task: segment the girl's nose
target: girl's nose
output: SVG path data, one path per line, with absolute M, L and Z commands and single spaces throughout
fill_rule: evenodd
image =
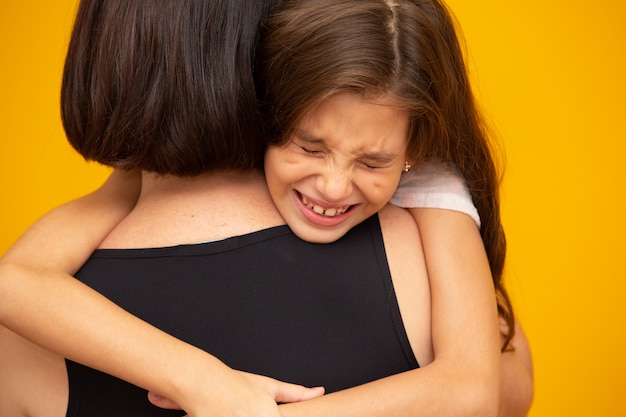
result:
M 351 169 L 347 168 L 328 167 L 317 177 L 317 188 L 323 198 L 329 202 L 341 202 L 348 198 L 352 194 L 353 180 L 353 174 Z

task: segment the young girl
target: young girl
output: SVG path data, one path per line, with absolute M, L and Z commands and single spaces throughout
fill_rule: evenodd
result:
M 25 335 L 43 344 L 52 349 L 57 350 L 71 357 L 103 369 L 111 373 L 119 375 L 138 384 L 142 385 L 148 388 L 157 389 L 168 395 L 173 394 L 176 400 L 183 405 L 188 405 L 185 402 L 188 394 L 180 395 L 180 390 L 166 388 L 168 384 L 158 380 L 153 374 L 164 375 L 173 375 L 177 373 L 186 374 L 182 370 L 168 368 L 170 365 L 167 360 L 160 359 L 159 353 L 172 352 L 172 350 L 167 350 L 164 346 L 175 346 L 174 351 L 179 352 L 181 356 L 187 359 L 196 356 L 199 364 L 206 359 L 200 359 L 198 352 L 193 351 L 193 354 L 181 353 L 183 349 L 181 345 L 173 345 L 171 341 L 163 335 L 157 333 L 142 327 L 140 324 L 134 321 L 122 321 L 116 322 L 116 317 L 120 317 L 124 314 L 119 312 L 102 300 L 94 296 L 84 297 L 83 293 L 84 289 L 73 282 L 59 276 L 59 279 L 53 278 L 46 278 L 46 281 L 38 282 L 40 294 L 43 289 L 47 295 L 55 294 L 53 300 L 49 297 L 44 300 L 37 300 L 38 305 L 43 307 L 55 305 L 54 309 L 48 310 L 50 314 L 54 314 L 53 318 L 57 318 L 63 320 L 56 324 L 60 327 L 56 329 L 51 329 L 42 322 L 51 315 L 43 317 L 36 311 L 32 312 L 32 305 L 28 305 L 28 302 L 35 293 L 17 294 L 18 297 L 25 296 L 17 299 L 27 303 L 23 305 L 12 305 L 8 302 L 3 309 L 3 318 L 8 317 L 6 323 L 11 325 L 15 329 L 23 331 Z M 102 230 L 95 230 L 96 233 L 90 236 L 84 236 L 84 239 L 91 240 L 90 245 L 83 247 L 76 251 L 77 255 L 63 266 L 68 269 L 76 267 L 81 257 L 86 257 L 84 253 L 78 253 L 81 251 L 86 252 L 88 248 L 93 248 L 98 238 L 103 236 L 103 231 L 108 228 L 119 219 L 119 217 L 131 204 L 130 199 L 120 199 L 110 200 L 108 183 L 101 192 L 97 193 L 90 197 L 76 202 L 44 219 L 44 221 L 39 226 L 45 228 L 40 231 L 41 235 L 39 237 L 36 229 L 26 235 L 21 247 L 19 245 L 13 250 L 6 255 L 5 264 L 9 266 L 4 269 L 7 284 L 10 285 L 14 270 L 10 263 L 18 264 L 23 263 L 23 252 L 29 243 L 29 239 L 37 239 L 37 248 L 46 248 L 51 240 L 49 235 L 44 233 L 47 227 L 55 226 L 56 222 L 65 224 L 68 213 L 73 216 L 76 212 L 82 216 L 86 216 L 86 212 L 81 210 L 86 206 L 99 207 L 95 209 L 91 208 L 89 213 L 105 213 L 107 217 L 100 217 L 104 221 Z M 282 406 L 281 413 L 285 414 L 291 412 L 301 413 L 303 411 L 293 407 L 305 407 L 305 412 L 307 407 L 331 407 L 332 411 L 328 411 L 324 414 L 330 413 L 334 415 L 339 415 L 337 412 L 337 405 L 332 402 L 337 399 L 344 401 L 342 396 L 333 395 L 335 396 L 329 396 L 321 402 L 304 403 L 290 406 Z M 156 371 L 147 368 L 151 362 L 140 355 L 134 358 L 132 352 L 135 352 L 136 346 L 141 346 L 142 342 L 148 341 L 154 342 L 158 342 L 158 345 L 153 344 L 148 346 L 158 346 L 162 351 L 150 353 L 150 359 L 158 359 L 157 365 L 161 367 Z M 380 391 L 375 398 L 382 398 L 381 394 L 393 386 L 396 393 L 411 392 L 415 390 L 415 385 L 403 384 L 386 385 L 380 383 L 377 385 L 370 385 L 364 389 L 368 392 L 376 392 Z M 437 282 L 440 278 L 440 275 L 445 275 L 445 271 L 434 269 L 431 273 L 431 277 L 433 288 L 434 301 L 436 304 L 438 295 L 444 293 L 452 286 L 445 281 Z M 80 346 L 72 346 L 72 342 L 68 342 L 68 337 L 63 332 L 62 328 L 67 328 L 74 329 L 80 335 L 90 342 Z M 107 323 L 103 323 L 104 327 L 97 329 L 103 332 L 94 336 L 94 329 L 90 329 L 89 317 L 101 323 L 101 315 L 103 312 L 107 314 L 112 314 L 111 320 Z M 471 260 L 468 275 L 472 275 L 474 271 L 479 271 L 483 273 L 488 270 L 480 263 L 480 258 L 477 260 Z M 280 401 L 291 401 L 303 398 L 307 398 L 311 394 L 302 394 L 302 391 L 296 391 L 299 393 L 288 398 L 275 398 Z M 325 152 L 330 155 L 334 153 L 336 148 L 330 147 L 318 149 L 306 148 L 306 151 L 317 152 Z M 91 220 L 80 222 L 80 218 L 73 218 L 76 222 L 72 227 L 80 227 L 83 235 L 85 225 L 91 225 Z M 37 261 L 43 266 L 39 273 L 44 272 L 54 264 L 47 262 L 47 256 Z M 119 355 L 127 355 L 131 358 L 126 361 L 120 360 L 115 364 L 116 358 L 107 357 L 112 353 Z M 439 317 L 446 318 L 446 314 L 437 315 L 438 309 L 443 309 L 444 306 L 434 304 L 433 309 L 435 318 Z M 86 308 L 82 312 L 84 316 L 77 319 L 74 313 L 82 304 Z M 453 334 L 465 331 L 457 327 L 447 328 L 448 333 Z M 359 408 L 352 408 L 352 410 L 358 410 L 359 415 L 366 415 L 364 411 L 373 412 L 380 412 L 383 410 L 363 410 Z M 24 288 L 28 288 L 29 273 L 22 275 Z M 300 127 L 300 124 L 286 119 L 286 126 L 289 128 L 296 126 Z M 414 374 L 408 373 L 399 377 L 402 381 L 409 380 Z M 289 13 L 298 12 L 297 7 L 293 5 L 292 9 L 286 8 L 286 17 Z M 235 408 L 240 412 L 245 409 L 245 403 L 238 403 Z M 254 400 L 249 403 L 256 405 L 250 408 L 259 411 L 259 401 Z M 406 402 L 398 401 L 394 401 L 394 406 L 398 407 L 407 406 Z M 440 354 L 444 359 L 439 362 L 436 356 L 434 364 L 441 363 L 445 363 L 446 354 Z M 448 387 L 447 396 L 455 392 L 453 384 Z M 435 400 L 427 403 L 434 404 L 439 409 L 444 406 Z M 75 304 L 71 307 L 63 306 L 64 299 Z M 447 304 L 450 298 L 441 296 L 441 304 Z M 80 298 L 71 296 L 73 293 L 66 291 L 77 291 L 81 294 Z M 130 340 L 124 337 L 125 334 L 135 335 L 135 340 Z M 68 230 L 69 236 L 73 239 L 78 238 L 77 233 L 72 233 Z M 359 396 L 359 401 L 355 401 L 352 405 L 364 404 L 361 396 Z M 274 149 L 277 150 L 286 149 L 282 144 L 277 144 Z M 469 251 L 465 248 L 452 248 L 452 252 L 457 251 Z M 189 412 L 194 411 L 199 408 L 194 406 L 186 407 Z M 457 289 L 450 292 L 453 296 L 455 291 L 463 291 L 463 287 L 456 286 Z M 288 146 L 300 142 L 290 139 L 287 143 Z M 121 369 L 124 364 L 132 363 L 133 365 L 127 369 Z M 180 357 L 173 357 L 171 361 L 178 364 Z M 317 145 L 329 146 L 329 143 L 314 142 Z M 302 110 L 309 106 L 305 106 L 300 109 L 302 115 L 310 113 Z M 459 402 L 457 405 L 463 408 L 467 403 Z M 458 306 L 459 311 L 465 312 L 464 307 Z M 216 374 L 223 375 L 222 371 L 212 371 Z M 435 386 L 431 387 L 441 391 L 441 386 Z M 406 399 L 411 396 L 403 394 L 401 398 Z M 472 399 L 479 402 L 481 407 L 480 397 Z M 115 340 L 107 340 L 107 336 L 112 336 Z M 434 325 L 434 331 L 438 328 L 436 321 Z M 443 326 L 442 333 L 445 334 L 446 326 Z M 113 323 L 117 323 L 116 326 L 106 327 Z M 23 271 L 22 266 L 18 266 L 18 270 Z M 59 288 L 64 288 L 65 292 L 60 292 Z M 428 409 L 424 408 L 426 416 L 428 414 Z M 418 161 L 417 153 L 413 160 Z M 437 352 L 438 346 L 435 346 L 435 355 Z M 464 346 L 465 350 L 470 350 L 468 346 Z M 102 352 L 96 352 L 100 349 L 106 349 Z M 96 229 L 100 227 L 99 225 L 93 225 Z M 279 136 L 285 138 L 290 136 L 284 135 Z M 275 107 L 279 111 L 283 111 L 279 107 Z M 46 293 L 49 289 L 53 289 L 50 293 Z M 332 93 L 336 93 L 340 90 L 339 88 Z M 144 193 L 149 192 L 144 187 Z M 474 234 L 477 230 L 473 224 L 474 230 Z M 429 264 L 429 269 L 435 268 Z M 269 386 L 276 387 L 271 382 Z M 21 317 L 20 312 L 26 313 Z M 189 382 L 185 382 L 190 386 L 193 385 Z M 317 204 L 308 204 L 312 206 L 317 206 Z M 63 340 L 56 340 L 61 336 Z M 445 368 L 442 364 L 438 368 Z M 220 394 L 228 390 L 221 390 Z M 200 389 L 196 387 L 191 391 Z M 395 101 L 391 106 L 396 106 Z M 59 248 L 66 249 L 61 247 L 64 245 L 59 245 Z M 407 232 L 407 238 L 411 235 Z M 10 302 L 11 298 L 5 298 Z M 69 308 L 65 312 L 63 308 Z M 449 320 L 444 324 L 450 324 Z M 197 379 L 191 382 L 197 383 Z M 447 161 L 444 157 L 440 159 Z M 472 364 L 468 363 L 470 369 Z M 113 330 L 110 333 L 107 329 Z M 437 369 L 437 366 L 430 368 Z M 437 242 L 437 238 L 432 241 Z M 403 390 L 411 389 L 408 391 L 401 391 Z M 286 129 L 283 133 L 290 130 Z M 469 345 L 469 339 L 466 340 Z M 230 385 L 225 382 L 224 385 Z M 360 159 L 358 162 L 363 163 Z M 376 162 L 380 162 L 379 158 Z M 428 253 L 428 245 L 426 249 Z M 143 353 L 147 353 L 144 349 Z M 96 357 L 99 355 L 104 357 Z M 5 294 L 12 294 L 8 292 Z M 90 344 L 94 342 L 97 344 Z

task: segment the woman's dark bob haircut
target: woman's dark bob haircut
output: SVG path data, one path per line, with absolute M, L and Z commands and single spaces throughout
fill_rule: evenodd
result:
M 259 26 L 274 1 L 224 0 L 82 0 L 79 6 L 66 58 L 61 95 L 62 120 L 69 142 L 83 157 L 109 166 L 126 169 L 138 168 L 162 174 L 189 176 L 208 171 L 257 168 L 261 166 L 264 143 L 253 79 L 253 64 Z

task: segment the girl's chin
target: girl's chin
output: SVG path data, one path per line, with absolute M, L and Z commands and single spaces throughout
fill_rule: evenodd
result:
M 329 228 L 312 227 L 309 225 L 306 227 L 290 227 L 294 234 L 304 241 L 323 244 L 331 243 L 340 239 L 351 229 L 346 223 L 346 227 L 341 227 L 329 229 Z

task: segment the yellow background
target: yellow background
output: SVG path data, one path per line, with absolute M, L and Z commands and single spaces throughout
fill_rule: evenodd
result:
M 471 68 L 480 100 L 501 138 L 506 155 L 506 171 L 503 192 L 503 214 L 509 242 L 507 281 L 520 317 L 531 340 L 536 372 L 536 397 L 531 417 L 576 416 L 626 416 L 623 394 L 626 349 L 624 299 L 626 291 L 626 199 L 624 190 L 626 145 L 626 28 L 626 4 L 620 1 L 561 0 L 545 1 L 450 0 L 467 39 Z M 0 254 L 37 218 L 52 207 L 95 188 L 107 175 L 106 169 L 82 161 L 65 142 L 57 106 L 61 69 L 74 9 L 74 0 L 0 2 L 0 130 Z

